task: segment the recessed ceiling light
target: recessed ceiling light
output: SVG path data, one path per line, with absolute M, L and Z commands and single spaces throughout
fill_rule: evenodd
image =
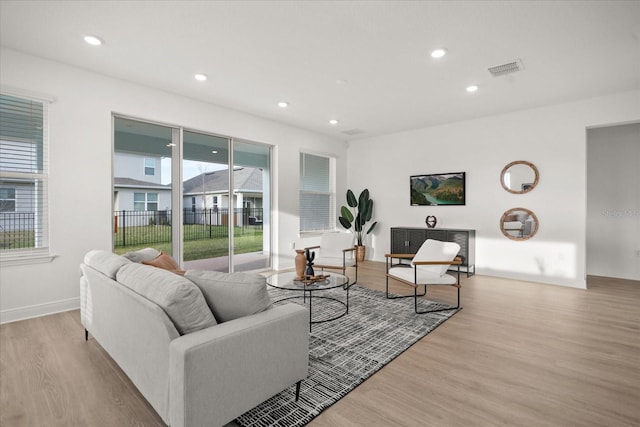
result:
M 199 73 L 194 75 L 194 78 L 199 81 L 205 81 L 207 80 L 207 76 L 204 74 Z
M 89 44 L 95 46 L 99 46 L 103 44 L 103 42 L 99 37 L 91 35 L 88 35 L 84 36 L 84 41 Z
M 466 91 L 471 93 L 475 92 L 480 88 L 476 85 L 471 85 L 467 87 L 466 86 Z
M 289 105 L 289 103 L 284 101 L 281 101 L 277 103 L 278 107 L 283 108 L 287 108 Z
M 447 50 L 443 48 L 439 48 L 434 50 L 431 52 L 431 57 L 436 58 L 441 58 L 446 55 L 447 51 Z
M 174 147 L 177 145 L 174 143 L 169 143 L 165 146 L 170 147 Z
M 336 125 L 340 122 L 339 121 L 335 119 L 331 119 L 330 121 L 329 119 L 329 123 L 332 125 Z
M 217 150 L 213 150 L 211 151 L 213 154 L 217 154 L 219 152 Z

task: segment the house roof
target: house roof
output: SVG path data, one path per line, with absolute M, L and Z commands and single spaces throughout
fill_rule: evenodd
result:
M 165 189 L 170 190 L 170 184 L 164 185 L 145 181 L 128 178 L 114 177 L 114 187 L 127 188 L 142 188 Z
M 229 186 L 229 179 L 228 169 L 203 173 L 185 181 L 183 184 L 183 191 L 185 195 L 196 194 L 226 192 Z M 234 168 L 234 191 L 241 192 L 263 192 L 262 177 L 263 173 L 261 168 Z

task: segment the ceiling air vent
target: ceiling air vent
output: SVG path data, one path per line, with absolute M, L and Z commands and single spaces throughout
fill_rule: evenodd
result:
M 524 69 L 523 63 L 519 58 L 511 62 L 498 65 L 488 68 L 488 71 L 495 77 L 501 76 L 503 75 L 520 71 Z
M 351 129 L 349 130 L 342 131 L 344 134 L 352 136 L 362 134 L 366 132 L 360 129 Z

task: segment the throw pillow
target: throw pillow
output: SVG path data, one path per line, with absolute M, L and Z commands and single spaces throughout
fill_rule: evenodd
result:
M 121 267 L 116 276 L 118 282 L 161 307 L 167 314 L 180 334 L 186 334 L 215 325 L 217 322 L 207 304 L 200 289 L 189 280 L 165 270 L 142 264 L 131 263 Z
M 117 272 L 122 266 L 131 263 L 128 259 L 110 252 L 101 250 L 92 250 L 87 253 L 84 258 L 84 264 L 85 264 L 99 271 L 110 278 L 115 279 Z
M 124 254 L 122 256 L 130 260 L 130 261 L 140 263 L 144 261 L 150 261 L 158 257 L 161 253 L 161 252 L 153 248 L 148 247 L 140 250 L 135 251 L 131 251 Z
M 148 261 L 142 261 L 142 264 L 148 265 L 167 270 L 176 273 L 180 274 L 184 274 L 184 270 L 180 270 L 180 268 L 178 264 L 171 256 L 164 252 L 161 252 L 159 256 L 152 260 Z
M 268 309 L 272 303 L 267 288 L 265 277 L 251 273 L 224 273 L 212 271 L 200 271 L 188 270 L 184 277 L 190 280 L 200 288 L 208 305 L 216 318 L 220 323 L 257 313 Z

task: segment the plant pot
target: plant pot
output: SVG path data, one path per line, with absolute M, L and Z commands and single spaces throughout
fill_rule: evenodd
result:
M 363 262 L 365 259 L 366 250 L 366 246 L 360 246 L 356 245 L 356 258 L 357 262 Z
M 296 250 L 295 262 L 296 276 L 298 278 L 302 278 L 305 272 L 306 265 L 305 250 L 299 249 L 301 250 Z

